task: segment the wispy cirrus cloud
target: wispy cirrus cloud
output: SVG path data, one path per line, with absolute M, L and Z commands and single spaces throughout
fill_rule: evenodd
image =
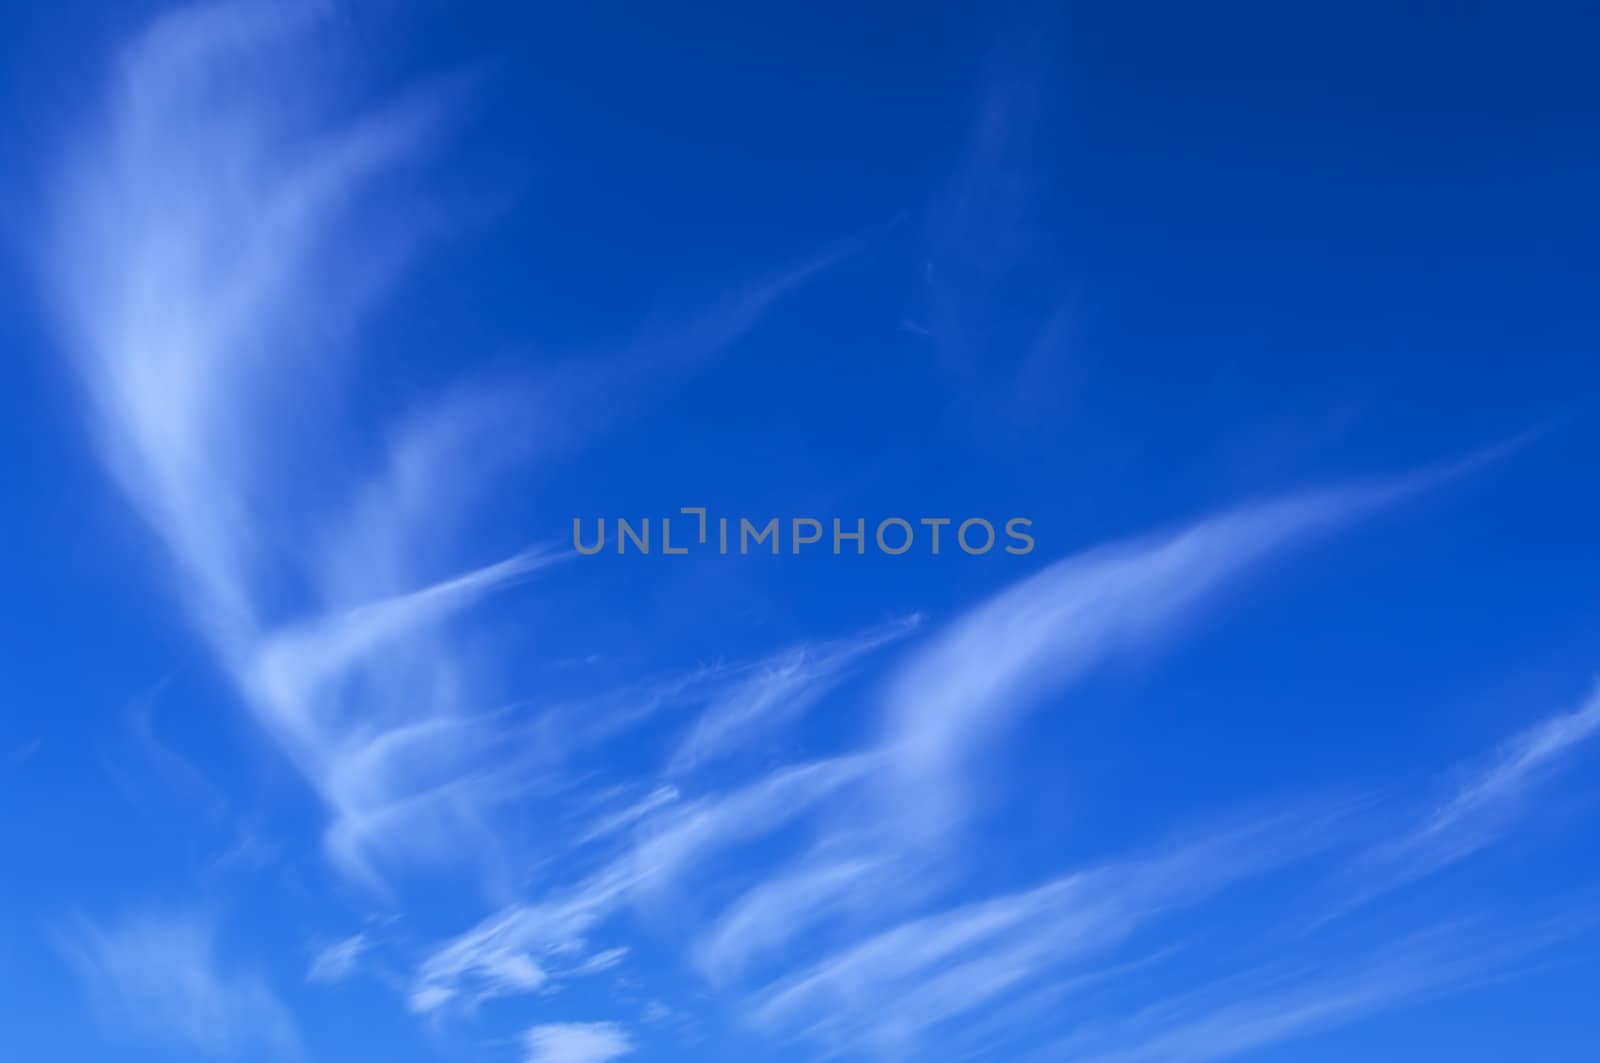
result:
M 741 843 L 756 841 L 778 828 L 795 823 L 827 799 L 859 784 L 874 764 L 869 757 L 853 757 L 787 767 L 736 790 L 671 804 L 640 821 L 627 845 L 607 863 L 578 883 L 551 891 L 545 900 L 509 906 L 460 936 L 434 949 L 421 965 L 409 998 L 413 1009 L 426 1014 L 453 1002 L 475 1002 L 494 997 L 535 991 L 547 982 L 554 959 L 577 964 L 570 974 L 592 969 L 593 956 L 584 961 L 589 934 L 631 904 L 665 895 L 682 881 L 706 874 L 711 858 Z
M 802 644 L 749 667 L 748 674 L 717 695 L 682 739 L 667 768 L 670 774 L 683 774 L 742 747 L 800 714 L 827 695 L 833 687 L 845 677 L 849 668 L 871 653 L 914 632 L 923 619 L 919 613 L 830 642 Z
M 487 484 L 514 465 L 579 440 L 671 378 L 740 341 L 777 302 L 855 249 L 848 241 L 671 326 L 647 330 L 621 353 L 484 384 L 467 381 L 403 415 L 370 446 L 353 445 L 339 417 L 372 357 L 351 339 L 355 325 L 446 222 L 414 195 L 472 87 L 469 78 L 441 78 L 367 113 L 343 114 L 336 86 L 350 72 L 329 68 L 327 4 L 228 2 L 166 14 L 125 50 L 103 120 L 79 138 L 59 179 L 44 270 L 68 355 L 83 383 L 89 421 L 109 471 L 170 556 L 180 599 L 260 723 L 330 808 L 328 851 L 346 871 L 376 885 L 397 862 L 499 858 L 491 818 L 508 793 L 527 737 L 499 725 L 496 669 L 470 653 L 461 617 L 488 596 L 532 575 L 559 556 L 538 546 L 486 564 L 462 548 L 461 526 Z
M 908 624 L 868 632 L 753 666 L 716 666 L 666 684 L 642 699 L 646 716 L 669 704 L 706 704 L 678 741 L 673 786 L 616 788 L 576 843 L 612 852 L 594 871 L 531 902 L 514 904 L 428 954 L 411 988 L 412 1008 L 424 1014 L 500 996 L 549 991 L 609 962 L 616 949 L 595 950 L 590 941 L 603 930 L 620 934 L 619 917 L 663 908 L 688 939 L 688 958 L 716 987 L 735 990 L 754 973 L 763 978 L 750 1006 L 763 1030 L 803 1034 L 835 1046 L 906 1048 L 936 1026 L 975 1015 L 984 1002 L 1051 978 L 1096 979 L 1139 966 L 1126 944 L 1175 913 L 1202 907 L 1228 888 L 1332 847 L 1335 839 L 1289 830 L 1229 833 L 1140 862 L 1091 868 L 1021 892 L 929 911 L 929 903 L 960 879 L 960 869 L 931 863 L 923 826 L 939 831 L 958 821 L 981 777 L 971 772 L 971 754 L 997 739 L 1023 712 L 1062 691 L 1102 660 L 1159 643 L 1287 551 L 1338 531 L 1438 480 L 1428 475 L 1303 494 L 1243 507 L 1181 529 L 1096 549 L 1054 564 L 960 615 L 899 661 L 882 688 L 883 741 L 855 755 L 779 768 L 741 788 L 696 795 L 699 769 L 716 758 L 682 755 L 728 727 L 777 726 L 809 698 L 858 656 L 910 634 Z M 795 942 L 840 942 L 838 931 L 877 927 L 852 944 L 844 943 L 786 974 L 766 961 L 795 957 Z M 746 843 L 759 854 L 754 865 L 719 859 Z M 883 803 L 885 783 L 914 813 Z M 1308 816 L 1300 825 L 1315 834 L 1330 822 Z M 643 715 L 622 710 L 623 730 Z M 771 664 L 821 661 L 812 669 Z
M 1107 864 L 1067 874 L 1037 887 L 958 906 L 897 924 L 778 982 L 759 994 L 752 1015 L 759 1026 L 801 1033 L 838 1049 L 867 1045 L 878 1051 L 905 1051 L 926 1029 L 986 1006 L 1000 996 L 1046 974 L 1111 952 L 1141 930 L 1212 897 L 1222 889 L 1304 858 L 1328 844 L 1324 832 L 1307 829 L 1309 818 L 1297 828 L 1286 823 L 1264 824 L 1219 833 L 1142 859 Z
M 750 1014 L 758 1029 L 816 1040 L 829 1052 L 903 1055 L 935 1028 L 982 1030 L 982 1019 L 1030 989 L 1071 997 L 1083 986 L 1097 986 L 1095 1004 L 1060 1012 L 1073 1031 L 1038 1057 L 1101 1063 L 1197 1063 L 1241 1055 L 1513 972 L 1531 957 L 1594 932 L 1593 903 L 1580 901 L 1549 923 L 1511 928 L 1480 917 L 1418 928 L 1415 921 L 1379 921 L 1380 934 L 1334 934 L 1325 918 L 1307 928 L 1300 916 L 1318 903 L 1315 889 L 1287 892 L 1275 913 L 1242 919 L 1230 899 L 1276 872 L 1332 866 L 1367 875 L 1421 844 L 1436 856 L 1439 824 L 1467 832 L 1443 847 L 1454 859 L 1494 840 L 1478 828 L 1503 829 L 1523 786 L 1585 740 L 1594 728 L 1591 699 L 1577 710 L 1543 721 L 1508 742 L 1417 830 L 1401 827 L 1373 849 L 1364 840 L 1368 804 L 1294 813 L 1249 827 L 1221 831 L 1140 859 L 1091 866 L 1029 889 L 965 903 L 891 924 L 759 989 L 751 998 Z M 879 865 L 815 859 L 765 883 L 728 909 L 701 947 L 702 965 L 713 977 L 739 973 L 743 959 L 794 932 L 834 892 L 882 888 Z M 1222 908 L 1241 957 L 1291 940 L 1305 963 L 1230 970 L 1229 960 L 1197 990 L 1179 989 L 1190 976 L 1160 969 L 1164 954 Z M 979 1054 L 1018 1050 L 1002 1028 Z M 1393 801 L 1382 805 L 1385 822 L 1404 819 Z M 1121 1012 L 1129 999 L 1156 999 Z M 1431 862 L 1417 876 L 1443 866 Z
M 573 884 L 548 891 L 543 900 L 510 906 L 457 938 L 436 948 L 421 966 L 410 996 L 413 1009 L 428 1013 L 447 1005 L 535 991 L 551 983 L 611 966 L 600 957 L 622 958 L 616 950 L 586 956 L 589 934 L 636 903 L 657 899 L 707 874 L 718 854 L 804 820 L 837 796 L 859 793 L 881 763 L 869 753 L 804 764 L 785 765 L 738 788 L 697 794 L 685 783 L 656 786 L 622 805 L 580 821 L 569 839 L 573 847 L 593 846 L 612 853 L 598 869 Z M 707 754 L 718 749 L 726 731 L 775 726 L 825 692 L 853 662 L 911 632 L 920 621 L 913 617 L 831 642 L 802 646 L 756 664 L 717 666 L 635 691 L 615 707 L 624 726 L 674 700 L 706 705 L 689 730 L 694 737 L 678 744 Z M 581 716 L 606 715 L 603 706 L 586 706 Z M 742 947 L 730 940 L 726 952 Z
M 980 432 L 1061 423 L 1059 414 L 1087 376 L 1085 353 L 1071 346 L 1080 287 L 1062 242 L 1046 235 L 1074 171 L 1070 161 L 1051 154 L 1049 131 L 1060 127 L 1068 109 L 1059 46 L 1045 27 L 1060 22 L 1045 13 L 1049 5 L 1030 5 L 1038 16 L 999 34 L 986 60 L 966 116 L 963 139 L 948 171 L 925 207 L 919 275 L 921 298 L 902 328 L 926 342 L 959 387 L 960 401 L 972 404 L 972 429 Z
M 1559 768 L 1563 760 L 1578 753 L 1580 746 L 1600 731 L 1600 689 L 1596 689 L 1574 711 L 1549 717 L 1511 739 L 1495 752 L 1488 765 L 1458 789 L 1430 818 L 1407 846 L 1433 849 L 1442 860 L 1463 856 L 1487 843 L 1507 815 L 1514 813 L 1526 792 Z
M 674 786 L 667 785 L 655 787 L 641 797 L 623 807 L 605 812 L 582 827 L 573 840 L 573 845 L 580 846 L 608 839 L 631 828 L 679 799 L 680 791 Z
M 875 887 L 877 878 L 885 869 L 885 856 L 810 854 L 794 866 L 765 879 L 738 897 L 717 918 L 694 948 L 697 967 L 715 983 L 726 983 L 754 958 L 777 947 L 849 903 L 863 887 Z
M 769 737 L 799 718 L 864 665 L 872 655 L 914 635 L 922 623 L 922 615 L 915 613 L 833 638 L 808 640 L 753 660 L 720 660 L 702 663 L 690 669 L 617 686 L 602 692 L 541 708 L 537 725 L 543 742 L 571 756 L 632 735 L 642 724 L 667 714 L 692 714 L 692 722 L 672 739 L 672 747 L 664 758 L 663 774 L 677 782 L 727 758 L 741 743 Z M 651 784 L 659 796 L 678 793 L 673 783 Z
M 1571 761 L 1600 729 L 1600 689 L 1595 689 L 1575 710 L 1547 717 L 1508 740 L 1482 762 L 1457 770 L 1458 783 L 1451 794 L 1424 814 L 1413 828 L 1375 846 L 1336 879 L 1340 899 L 1326 918 L 1341 916 L 1387 893 L 1436 874 L 1499 842 L 1512 828 L 1525 808 L 1527 795 Z
M 1440 924 L 1410 933 L 1352 957 L 1339 957 L 1321 965 L 1289 962 L 1260 968 L 1144 1007 L 1122 1017 L 1081 1022 L 1078 1030 L 1030 1058 L 1093 1063 L 1203 1063 L 1246 1056 L 1270 1046 L 1282 1045 L 1443 994 L 1465 990 L 1486 979 L 1497 977 L 1542 949 L 1593 927 L 1594 912 L 1576 911 L 1558 920 L 1530 926 L 1493 928 L 1469 923 Z
M 208 918 L 191 912 L 159 915 L 139 915 L 106 928 L 83 918 L 56 936 L 59 947 L 84 984 L 94 1004 L 110 1024 L 143 1036 L 211 1055 L 257 1059 L 292 1059 L 300 1056 L 300 1035 L 289 1013 L 260 975 L 219 961 L 215 926 Z
M 964 798 L 966 766 L 1021 716 L 1104 661 L 1156 642 L 1288 551 L 1326 535 L 1417 489 L 1425 480 L 1330 488 L 1241 507 L 1169 532 L 1100 547 L 1063 559 L 999 592 L 941 629 L 890 681 L 885 710 L 886 748 L 891 752 L 897 803 L 917 811 L 906 819 L 906 829 L 936 832 L 957 815 Z
M 341 760 L 365 744 L 319 685 L 391 663 L 374 660 L 446 615 L 442 607 L 528 570 L 525 556 L 419 593 L 416 570 L 405 590 L 330 620 L 285 621 L 342 607 L 315 578 L 324 566 L 305 555 L 304 501 L 288 462 L 303 454 L 304 436 L 283 429 L 317 410 L 296 396 L 327 393 L 347 369 L 334 357 L 343 320 L 390 268 L 344 251 L 364 229 L 367 205 L 396 199 L 397 170 L 431 151 L 458 85 L 434 86 L 348 124 L 328 123 L 300 94 L 270 92 L 320 25 L 322 4 L 230 4 L 179 11 L 160 20 L 126 52 L 104 127 L 82 143 L 62 190 L 51 253 L 54 287 L 68 349 L 91 397 L 91 423 L 122 490 L 165 544 L 178 572 L 180 597 L 263 723 L 326 796 Z M 410 675 L 448 671 L 448 654 L 433 627 L 431 640 L 411 639 Z M 388 728 L 452 711 L 436 704 L 381 707 Z M 328 641 L 291 659 L 295 627 L 306 623 Z M 355 472 L 343 456 L 321 463 L 323 472 Z M 308 675 L 287 676 L 289 663 L 306 663 Z
M 313 958 L 306 975 L 307 981 L 315 983 L 333 983 L 342 981 L 354 973 L 361 959 L 373 946 L 372 940 L 364 933 L 357 933 L 321 948 Z
M 1241 507 L 1168 532 L 1104 546 L 1058 561 L 1016 582 L 937 628 L 907 653 L 884 681 L 879 709 L 882 727 L 871 784 L 879 795 L 823 829 L 825 843 L 775 871 L 734 902 L 695 948 L 702 969 L 721 978 L 868 898 L 912 898 L 934 880 L 951 876 L 948 860 L 931 860 L 929 843 L 944 843 L 969 813 L 982 788 L 972 763 L 1023 715 L 1049 701 L 1105 660 L 1155 644 L 1290 549 L 1335 531 L 1432 481 L 1427 478 L 1333 488 Z M 765 692 L 782 683 L 770 682 L 757 688 Z
M 525 1037 L 527 1049 L 526 1063 L 608 1063 L 632 1052 L 635 1046 L 622 1027 L 613 1022 L 597 1023 L 567 1023 L 538 1025 L 529 1030 Z
M 923 319 L 914 326 L 937 346 L 947 367 L 972 380 L 979 357 L 1011 367 L 1035 338 L 1034 333 L 1060 296 L 1053 247 L 1040 223 L 1051 167 L 1038 134 L 1049 124 L 1053 89 L 1059 86 L 1048 36 L 1032 32 L 1006 36 L 988 59 L 966 129 L 966 136 L 949 177 L 941 184 L 926 211 Z

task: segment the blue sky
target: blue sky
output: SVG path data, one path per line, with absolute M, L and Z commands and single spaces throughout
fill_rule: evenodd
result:
M 1600 769 L 1597 351 L 1597 16 L 1583 4 L 1269 4 L 365 5 L 290 3 L 17 5 L 4 40 L 3 284 L 6 580 L 0 602 L 0 1040 L 7 1058 L 48 1060 L 965 1061 L 1591 1060 L 1600 1041 L 1591 995 L 1600 973 Z M 573 520 L 692 521 L 682 506 L 733 519 L 865 523 L 869 548 L 661 554 L 574 553 Z M 922 520 L 1027 519 L 1031 551 L 932 549 Z M 897 516 L 919 534 L 903 555 L 872 548 L 870 529 Z

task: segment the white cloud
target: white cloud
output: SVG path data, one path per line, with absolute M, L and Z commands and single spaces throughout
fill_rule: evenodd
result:
M 317 36 L 335 27 L 325 3 L 225 2 L 166 15 L 125 50 L 102 122 L 89 124 L 60 176 L 43 257 L 66 351 L 83 384 L 89 423 L 108 471 L 169 553 L 182 603 L 259 721 L 329 807 L 328 851 L 344 870 L 378 888 L 395 862 L 499 861 L 496 808 L 529 784 L 517 736 L 506 734 L 488 709 L 501 701 L 494 662 L 472 657 L 460 622 L 466 609 L 548 564 L 556 555 L 536 549 L 473 568 L 456 534 L 472 503 L 507 466 L 578 439 L 669 373 L 689 369 L 742 339 L 778 301 L 856 247 L 844 244 L 665 330 L 649 330 L 624 352 L 514 379 L 457 384 L 378 430 L 375 460 L 339 415 L 359 382 L 351 331 L 443 220 L 413 195 L 469 87 L 463 79 L 435 81 L 380 108 L 351 116 L 338 88 L 352 80 Z
M 753 840 L 808 813 L 819 802 L 864 779 L 879 763 L 870 753 L 784 767 L 741 789 L 677 805 L 641 825 L 633 852 L 626 859 L 635 870 L 639 885 L 662 890 L 708 855 L 736 843 Z
M 1522 810 L 1527 791 L 1554 773 L 1600 730 L 1600 691 L 1597 687 L 1577 709 L 1542 720 L 1503 744 L 1484 764 L 1465 774 L 1465 779 L 1413 829 L 1375 847 L 1337 879 L 1342 896 L 1325 919 L 1338 917 L 1384 894 L 1437 873 L 1500 841 Z
M 987 1016 L 1025 990 L 1111 979 L 1125 986 L 1169 985 L 1169 977 L 1150 978 L 1134 945 L 1169 948 L 1175 939 L 1151 937 L 1164 923 L 1278 869 L 1348 848 L 1361 832 L 1349 812 L 1307 814 L 1305 809 L 1256 826 L 1226 831 L 1136 862 L 1104 864 L 1060 877 L 1035 888 L 944 909 L 879 930 L 768 986 L 754 1000 L 750 1016 L 763 1031 L 798 1033 L 836 1051 L 908 1052 L 927 1031 L 960 1017 Z M 1302 1036 L 1430 993 L 1450 991 L 1548 945 L 1593 928 L 1589 912 L 1539 931 L 1465 933 L 1452 926 L 1426 934 L 1387 936 L 1396 946 L 1350 944 L 1327 936 L 1326 920 L 1304 926 L 1291 906 L 1262 921 L 1229 917 L 1229 932 L 1284 943 L 1308 955 L 1339 958 L 1331 967 L 1265 971 L 1162 1003 L 1123 1019 L 1083 1018 L 1080 1031 L 1040 1057 L 1111 1063 L 1201 1063 Z M 1573 712 L 1542 721 L 1507 743 L 1417 830 L 1401 830 L 1395 842 L 1377 849 L 1392 877 L 1395 858 L 1420 875 L 1487 844 L 1506 826 L 1527 786 L 1600 729 L 1595 695 Z M 883 890 L 883 864 L 821 852 L 759 885 L 729 907 L 697 948 L 701 965 L 717 979 L 736 973 L 747 958 L 799 933 L 838 894 Z
M 892 681 L 886 709 L 887 737 L 898 788 L 893 801 L 913 813 L 904 817 L 907 829 L 936 831 L 961 814 L 964 766 L 1023 713 L 1106 658 L 1156 640 L 1284 550 L 1328 532 L 1410 489 L 1406 484 L 1328 489 L 1237 509 L 1168 533 L 1102 547 L 1056 562 L 968 611 L 926 643 Z
M 763 991 L 753 1011 L 753 1020 L 764 1029 L 797 1031 L 837 1048 L 871 1045 L 880 1050 L 904 1050 L 927 1028 L 979 1008 L 1051 970 L 1107 952 L 1147 926 L 1209 898 L 1228 886 L 1286 865 L 1327 844 L 1323 824 L 1305 817 L 1226 832 L 1135 862 L 1106 864 L 1063 876 L 1034 888 L 967 904 L 901 923 L 836 953 Z
M 371 940 L 362 932 L 323 947 L 314 957 L 307 973 L 307 980 L 316 983 L 334 983 L 349 977 L 354 971 L 359 960 L 372 946 Z
M 949 872 L 947 855 L 933 852 L 967 816 L 975 796 L 971 762 L 1025 712 L 1066 688 L 1107 657 L 1154 643 L 1285 550 L 1332 531 L 1430 481 L 1419 478 L 1402 482 L 1340 487 L 1243 507 L 1167 533 L 1104 546 L 1064 559 L 1008 587 L 949 622 L 912 650 L 886 683 L 882 706 L 884 741 L 873 755 L 882 792 L 834 821 L 817 851 L 779 871 L 737 901 L 695 948 L 703 971 L 721 979 L 848 907 L 891 909 Z
M 97 1009 L 113 1024 L 151 1038 L 189 1047 L 208 1054 L 265 1059 L 296 1058 L 301 1041 L 291 1016 L 261 978 L 249 971 L 223 968 L 216 958 L 215 929 L 208 920 L 191 914 L 138 917 L 108 929 L 83 919 L 58 938 L 64 954 L 82 979 Z
M 844 678 L 849 667 L 868 654 L 913 632 L 922 620 L 919 614 L 889 624 L 875 627 L 833 642 L 800 645 L 748 668 L 749 673 L 720 694 L 695 723 L 672 756 L 668 771 L 675 774 L 684 773 L 748 744 L 772 728 L 807 710 Z
M 288 469 L 313 436 L 306 421 L 319 409 L 308 397 L 335 391 L 339 330 L 392 264 L 368 261 L 350 248 L 371 247 L 367 212 L 396 199 L 398 167 L 427 154 L 454 90 L 439 86 L 335 129 L 304 103 L 327 87 L 304 61 L 307 39 L 320 25 L 322 5 L 233 3 L 181 12 L 162 19 L 128 51 L 103 129 L 86 139 L 62 188 L 53 243 L 55 294 L 71 354 L 91 400 L 91 420 L 110 468 L 130 500 L 165 542 L 179 573 L 181 598 L 266 727 L 324 792 L 340 759 L 363 748 L 348 719 L 330 719 L 330 702 L 308 690 L 341 668 L 372 666 L 371 656 L 483 585 L 529 567 L 525 557 L 419 593 L 414 571 L 383 605 L 345 615 L 318 576 L 303 480 Z M 310 623 L 327 641 L 312 655 L 280 628 L 282 616 L 315 615 L 332 608 L 338 620 Z M 413 638 L 408 648 L 409 679 L 432 663 L 436 684 L 447 662 L 436 638 L 422 654 Z M 323 452 L 314 466 L 320 478 L 353 473 L 338 452 Z M 441 711 L 433 705 L 384 708 L 392 725 Z M 396 216 L 383 231 L 408 233 L 419 220 Z M 287 675 L 289 663 L 306 664 L 309 674 Z
M 1600 730 L 1600 689 L 1595 689 L 1578 709 L 1543 721 L 1512 739 L 1499 750 L 1490 765 L 1466 784 L 1432 816 L 1417 837 L 1419 843 L 1441 845 L 1452 854 L 1463 854 L 1483 844 L 1485 834 L 1504 813 L 1512 810 L 1529 786 L 1557 767 L 1560 761 Z
M 642 822 L 631 845 L 589 877 L 537 903 L 511 905 L 433 951 L 420 967 L 410 995 L 412 1010 L 428 1013 L 450 1003 L 534 991 L 545 984 L 552 958 L 571 959 L 583 955 L 588 934 L 630 902 L 668 892 L 683 876 L 704 873 L 704 864 L 712 855 L 800 818 L 822 801 L 864 778 L 872 763 L 869 757 L 854 757 L 786 767 L 739 790 L 667 806 Z
M 633 1044 L 622 1028 L 614 1023 L 567 1023 L 535 1026 L 526 1035 L 527 1063 L 607 1063 L 633 1051 Z
M 1050 1046 L 1038 1057 L 1080 1063 L 1206 1063 L 1246 1055 L 1273 1045 L 1286 1044 L 1442 993 L 1461 990 L 1573 932 L 1592 917 L 1577 917 L 1512 933 L 1492 932 L 1462 924 L 1444 925 L 1404 936 L 1354 959 L 1338 959 L 1318 965 L 1285 962 L 1222 980 L 1198 990 L 1165 999 L 1122 1017 L 1083 1022 L 1078 1032 Z
M 680 794 L 677 788 L 672 786 L 662 786 L 654 789 L 638 800 L 620 809 L 603 814 L 579 832 L 574 841 L 574 845 L 582 845 L 606 839 L 634 826 L 644 819 L 678 800 Z
M 739 973 L 753 957 L 779 946 L 871 884 L 873 874 L 883 868 L 882 858 L 843 857 L 804 860 L 795 868 L 761 882 L 736 900 L 718 919 L 695 948 L 697 966 L 712 982 L 723 983 Z
M 626 947 L 617 947 L 597 953 L 584 959 L 585 960 L 569 972 L 572 976 L 579 977 L 597 974 L 614 968 L 623 962 L 630 950 Z
M 408 999 L 413 1012 L 429 1013 L 461 999 L 470 985 L 470 1003 L 507 995 L 530 992 L 544 986 L 548 976 L 540 960 L 552 954 L 577 953 L 582 949 L 586 932 L 614 905 L 615 884 L 596 882 L 556 901 L 540 905 L 514 905 L 483 921 L 463 935 L 436 949 L 422 964 Z

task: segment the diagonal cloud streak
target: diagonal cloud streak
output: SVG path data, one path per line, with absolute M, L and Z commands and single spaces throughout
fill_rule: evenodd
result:
M 167 14 L 125 50 L 103 122 L 80 140 L 57 184 L 44 272 L 68 356 L 84 387 L 88 420 L 108 471 L 168 553 L 182 603 L 255 715 L 333 812 L 327 847 L 346 871 L 379 885 L 376 857 L 434 859 L 492 835 L 484 819 L 502 796 L 514 737 L 481 710 L 498 699 L 487 675 L 467 665 L 457 620 L 489 594 L 536 573 L 560 556 L 538 547 L 440 581 L 459 562 L 443 550 L 463 508 L 512 457 L 527 459 L 577 431 L 575 395 L 597 388 L 611 411 L 651 380 L 698 363 L 740 340 L 782 298 L 855 249 L 847 243 L 728 300 L 675 332 L 649 335 L 620 357 L 508 386 L 460 388 L 405 419 L 375 471 L 366 471 L 307 425 L 349 389 L 357 366 L 344 337 L 438 223 L 408 201 L 406 186 L 431 158 L 469 86 L 446 78 L 354 119 L 334 120 L 329 73 L 306 61 L 328 23 L 328 4 L 228 2 Z M 557 413 L 530 436 L 533 409 Z
M 1282 554 L 1329 534 L 1434 481 L 1436 476 L 1403 481 L 1326 489 L 1232 510 L 1169 533 L 1101 547 L 1057 562 L 976 606 L 939 633 L 890 682 L 885 705 L 886 744 L 893 754 L 896 802 L 919 809 L 920 830 L 936 832 L 955 817 L 964 765 L 1028 711 L 1106 659 L 1159 639 Z

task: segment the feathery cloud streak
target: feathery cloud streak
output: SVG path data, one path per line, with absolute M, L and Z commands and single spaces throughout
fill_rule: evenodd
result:
M 1600 689 L 1595 689 L 1575 710 L 1546 718 L 1511 738 L 1464 778 L 1452 795 L 1431 809 L 1412 830 L 1373 848 L 1337 879 L 1341 899 L 1325 919 L 1342 916 L 1387 893 L 1435 875 L 1499 842 L 1510 830 L 1524 808 L 1526 794 L 1560 770 L 1600 728 Z
M 600 383 L 618 403 L 648 379 L 709 357 L 750 331 L 773 304 L 853 248 L 847 244 L 730 300 L 676 332 L 648 335 L 623 355 L 493 389 L 464 385 L 402 421 L 375 470 L 337 448 L 338 433 L 305 433 L 304 421 L 332 411 L 360 369 L 347 341 L 352 326 L 439 224 L 407 192 L 432 155 L 468 87 L 461 78 L 428 84 L 378 111 L 339 120 L 328 76 L 307 59 L 325 26 L 325 4 L 230 2 L 168 14 L 126 49 L 103 124 L 82 140 L 59 184 L 46 270 L 68 353 L 89 398 L 89 419 L 108 470 L 170 554 L 182 602 L 257 717 L 333 811 L 328 847 L 344 869 L 377 883 L 376 857 L 434 859 L 462 837 L 489 837 L 490 776 L 510 740 L 482 712 L 496 698 L 490 677 L 466 665 L 453 623 L 462 611 L 557 558 L 537 548 L 463 572 L 457 556 L 439 548 L 487 477 L 541 449 L 504 428 L 529 410 L 561 410 L 551 442 L 572 435 L 572 393 Z M 307 453 L 310 438 L 328 438 L 326 452 Z
M 634 1048 L 631 1041 L 621 1027 L 613 1023 L 566 1023 L 540 1025 L 529 1030 L 526 1036 L 528 1053 L 526 1057 L 527 1063 L 607 1063 L 631 1052 Z
M 1175 532 L 1102 547 L 1062 560 L 1015 584 L 961 616 L 926 645 L 891 682 L 886 704 L 887 745 L 893 752 L 900 802 L 920 809 L 918 830 L 935 830 L 958 815 L 962 766 L 1027 710 L 1107 658 L 1162 637 L 1206 604 L 1283 552 L 1332 531 L 1420 487 L 1420 481 L 1336 488 L 1293 496 L 1212 516 Z
M 178 1044 L 215 1056 L 245 1056 L 258 1059 L 289 1059 L 300 1055 L 300 1036 L 288 1012 L 262 980 L 250 971 L 224 969 L 217 961 L 214 928 L 208 920 L 189 912 L 170 916 L 141 916 L 107 929 L 85 920 L 59 936 L 59 945 L 108 1021 L 147 1037 Z

